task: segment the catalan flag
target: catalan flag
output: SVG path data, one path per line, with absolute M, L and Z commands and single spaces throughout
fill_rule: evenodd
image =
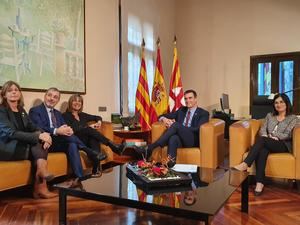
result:
M 151 124 L 157 121 L 158 117 L 159 116 L 165 113 L 167 113 L 168 107 L 168 102 L 165 85 L 164 83 L 164 79 L 162 66 L 160 52 L 160 41 L 158 38 L 157 45 L 157 52 L 156 65 L 155 74 L 152 92 L 151 98 L 150 119 L 150 124 Z
M 145 44 L 144 39 L 142 44 L 141 59 L 141 65 L 138 84 L 136 94 L 135 114 L 139 116 L 139 121 L 141 125 L 142 130 L 146 130 L 150 129 L 150 119 L 149 115 L 150 111 L 150 102 L 148 84 L 146 69 L 145 59 L 144 54 L 144 48 Z
M 170 82 L 169 97 L 169 112 L 174 112 L 178 110 L 181 106 L 185 105 L 184 98 L 184 96 L 182 84 L 180 73 L 179 63 L 178 59 L 176 43 L 176 36 L 174 39 L 174 51 L 173 66 L 171 78 Z

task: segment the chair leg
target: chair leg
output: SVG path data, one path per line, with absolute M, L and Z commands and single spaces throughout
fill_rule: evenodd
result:
M 249 185 L 253 185 L 257 183 L 256 182 L 255 175 L 249 175 L 248 178 Z
M 293 187 L 297 189 L 299 193 L 300 191 L 300 180 L 293 180 Z

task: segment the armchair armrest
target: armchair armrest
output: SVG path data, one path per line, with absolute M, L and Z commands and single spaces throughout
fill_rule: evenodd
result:
M 300 179 L 300 124 L 297 124 L 294 129 L 293 132 L 293 154 L 295 158 L 296 162 L 296 179 Z
M 111 122 L 103 121 L 101 125 L 100 132 L 106 137 L 111 140 L 113 140 L 113 127 Z
M 167 129 L 163 123 L 161 122 L 156 122 L 152 124 L 151 135 L 151 139 L 152 143 L 156 141 L 165 131 Z
M 251 135 L 251 139 L 250 146 L 254 145 L 255 142 L 261 126 L 264 121 L 264 119 L 256 120 L 257 119 L 252 119 L 248 121 L 250 122 Z
M 200 140 L 201 156 L 201 166 L 204 167 L 211 168 L 215 168 L 218 166 L 218 162 L 222 161 L 222 158 L 224 158 L 224 154 L 222 154 L 222 147 L 224 143 L 224 131 L 225 123 L 223 120 L 217 119 L 210 119 L 210 121 L 204 124 L 200 127 L 200 132 L 199 136 Z
M 244 153 L 248 150 L 251 145 L 251 135 L 252 129 L 251 131 L 250 121 L 238 121 L 230 126 L 229 130 L 230 134 L 229 147 L 229 164 L 230 166 L 234 166 L 242 162 L 243 158 L 242 158 Z

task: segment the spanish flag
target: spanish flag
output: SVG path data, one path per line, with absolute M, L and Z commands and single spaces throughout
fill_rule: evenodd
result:
M 165 85 L 164 83 L 164 79 L 162 66 L 160 52 L 160 41 L 158 37 L 157 46 L 157 53 L 156 64 L 155 75 L 152 92 L 151 99 L 150 120 L 150 124 L 151 124 L 157 121 L 158 116 L 163 115 L 161 114 L 167 113 L 168 107 L 168 102 Z
M 174 42 L 174 51 L 173 66 L 171 78 L 170 82 L 169 97 L 169 112 L 174 112 L 178 110 L 181 106 L 185 105 L 184 98 L 184 96 L 182 84 L 180 73 L 179 63 L 178 59 L 176 43 L 176 37 L 175 35 Z
M 146 69 L 145 59 L 144 55 L 144 51 L 145 43 L 143 38 L 141 57 L 141 67 L 140 69 L 139 80 L 136 93 L 135 114 L 139 116 L 139 120 L 142 130 L 146 130 L 150 129 L 150 119 L 149 115 L 150 111 L 150 102 L 148 84 Z

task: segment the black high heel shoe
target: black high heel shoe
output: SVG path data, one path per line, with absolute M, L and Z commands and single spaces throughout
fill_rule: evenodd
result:
M 261 191 L 256 191 L 254 188 L 254 196 L 261 196 L 264 190 L 264 186 L 263 186 Z
M 261 190 L 263 191 L 258 191 L 254 190 L 254 195 L 257 196 L 261 196 L 262 194 L 264 189 Z
M 119 155 L 122 155 L 124 151 L 126 148 L 125 142 L 120 143 L 122 144 L 117 144 L 110 142 L 109 141 L 108 145 L 112 150 L 114 152 Z

